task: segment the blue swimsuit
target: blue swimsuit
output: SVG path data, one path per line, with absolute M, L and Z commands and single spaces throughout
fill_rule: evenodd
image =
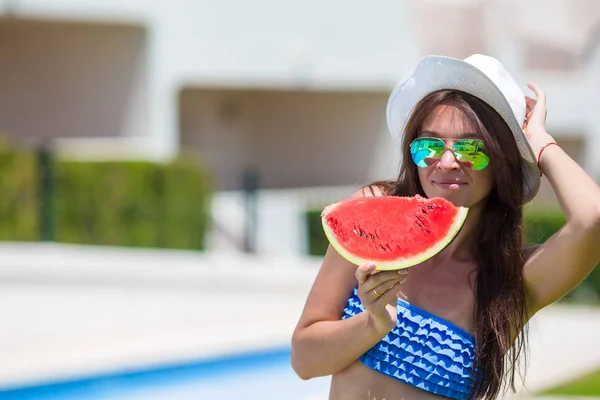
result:
M 413 305 L 399 298 L 397 304 L 398 320 L 396 326 L 378 343 L 359 358 L 362 363 L 375 370 L 403 382 L 435 394 L 459 400 L 468 399 L 473 385 L 472 378 L 472 369 L 475 353 L 475 340 L 473 336 L 461 328 L 447 321 Z M 364 311 L 355 288 L 346 306 L 342 320 Z

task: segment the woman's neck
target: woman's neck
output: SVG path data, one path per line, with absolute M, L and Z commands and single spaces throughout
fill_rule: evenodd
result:
M 447 259 L 451 258 L 461 260 L 468 260 L 473 259 L 473 250 L 477 235 L 477 230 L 483 209 L 483 204 L 469 208 L 467 217 L 460 231 L 449 245 L 439 254 L 442 258 Z

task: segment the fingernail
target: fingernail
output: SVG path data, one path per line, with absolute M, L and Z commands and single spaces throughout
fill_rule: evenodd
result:
M 407 269 L 401 269 L 396 271 L 398 272 L 396 273 L 403 275 L 405 275 L 409 273 L 410 271 Z
M 407 277 L 405 277 L 401 279 L 398 283 L 399 284 L 403 284 L 407 279 Z
M 368 270 L 373 270 L 375 267 L 376 266 L 374 262 L 369 262 L 367 265 Z

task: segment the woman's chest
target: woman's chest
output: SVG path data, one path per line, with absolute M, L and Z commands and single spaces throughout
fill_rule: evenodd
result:
M 467 277 L 431 276 L 420 273 L 415 274 L 411 271 L 401 288 L 398 297 L 411 305 L 428 312 L 463 329 L 469 333 L 473 333 L 473 320 L 475 300 L 474 290 Z

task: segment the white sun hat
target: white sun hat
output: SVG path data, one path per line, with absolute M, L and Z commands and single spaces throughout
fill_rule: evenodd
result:
M 485 55 L 475 54 L 463 60 L 442 56 L 428 56 L 420 60 L 416 67 L 399 82 L 389 97 L 387 108 L 387 124 L 393 138 L 400 145 L 406 124 L 416 104 L 427 95 L 436 91 L 446 89 L 462 91 L 477 97 L 493 108 L 506 122 L 513 134 L 521 156 L 521 162 L 524 178 L 524 203 L 531 201 L 538 192 L 540 185 L 540 174 L 535 156 L 526 138 L 522 128 L 526 113 L 525 96 L 515 81 L 497 59 Z

